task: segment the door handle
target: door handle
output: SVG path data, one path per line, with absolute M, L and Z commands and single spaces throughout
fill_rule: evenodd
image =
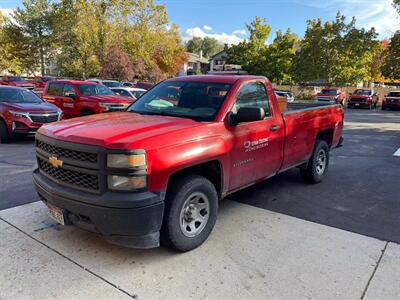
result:
M 280 129 L 280 125 L 274 125 L 270 127 L 270 131 L 278 131 Z

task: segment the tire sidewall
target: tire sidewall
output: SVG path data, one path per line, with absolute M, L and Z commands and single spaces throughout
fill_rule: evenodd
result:
M 212 183 L 205 178 L 200 176 L 189 176 L 183 181 L 178 181 L 174 184 L 183 184 L 175 190 L 175 192 L 170 195 L 172 197 L 167 197 L 170 207 L 164 219 L 164 225 L 163 223 L 164 230 L 168 230 L 168 235 L 173 247 L 180 251 L 188 251 L 201 245 L 209 236 L 215 224 L 218 211 L 218 196 Z M 195 192 L 199 192 L 203 193 L 208 197 L 210 208 L 208 222 L 202 231 L 196 237 L 188 237 L 183 234 L 180 225 L 180 216 L 183 205 L 190 195 Z
M 328 170 L 330 157 L 329 156 L 329 149 L 328 145 L 325 141 L 321 140 L 318 140 L 314 150 L 312 160 L 311 169 L 313 180 L 314 182 L 318 183 L 322 181 L 326 174 Z M 318 174 L 316 170 L 318 159 L 318 154 L 320 150 L 324 150 L 325 152 L 326 161 L 324 170 L 322 174 Z
M 4 122 L 4 121 L 0 119 L 0 144 L 8 142 L 10 138 L 7 127 Z

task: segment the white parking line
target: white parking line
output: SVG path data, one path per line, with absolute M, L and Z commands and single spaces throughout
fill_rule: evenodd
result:
M 400 157 L 400 147 L 393 155 L 393 156 L 398 157 Z

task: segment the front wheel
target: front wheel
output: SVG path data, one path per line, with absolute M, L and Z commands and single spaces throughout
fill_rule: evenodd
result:
M 317 140 L 315 145 L 314 150 L 306 166 L 300 168 L 301 175 L 304 180 L 308 183 L 318 183 L 322 181 L 328 169 L 329 161 L 329 146 L 325 141 L 321 140 Z
M 218 207 L 218 196 L 215 187 L 209 180 L 201 176 L 194 175 L 179 179 L 171 183 L 171 187 L 167 194 L 165 211 L 161 235 L 161 239 L 162 243 L 170 247 L 183 252 L 191 250 L 201 245 L 209 236 L 216 222 Z
M 9 133 L 7 127 L 4 122 L 0 119 L 0 143 L 6 143 L 8 142 L 10 138 Z

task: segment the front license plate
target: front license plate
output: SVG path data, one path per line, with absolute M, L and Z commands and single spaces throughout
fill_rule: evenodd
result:
M 357 103 L 355 105 L 357 106 L 361 105 Z
M 64 216 L 63 211 L 59 208 L 52 205 L 48 204 L 49 212 L 50 217 L 55 221 L 60 224 L 63 225 L 65 225 Z

